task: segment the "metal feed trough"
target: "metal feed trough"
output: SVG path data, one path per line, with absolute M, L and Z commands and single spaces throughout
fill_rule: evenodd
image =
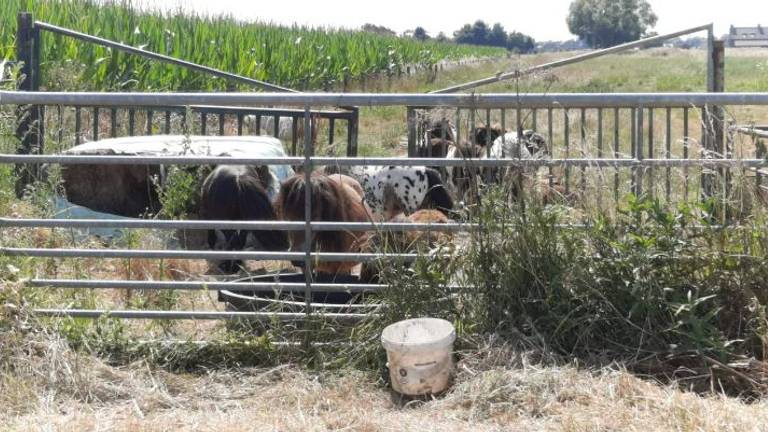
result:
M 305 129 L 310 130 L 311 106 L 404 106 L 445 107 L 467 111 L 490 110 L 503 118 L 525 112 L 545 126 L 551 143 L 561 142 L 551 159 L 482 159 L 315 157 L 309 135 L 305 135 L 302 156 L 272 158 L 189 156 L 113 156 L 38 154 L 0 154 L 0 163 L 21 165 L 58 164 L 177 164 L 181 165 L 238 164 L 302 165 L 307 179 L 315 166 L 332 164 L 341 166 L 368 165 L 430 166 L 519 167 L 563 169 L 566 175 L 573 169 L 581 173 L 571 186 L 575 191 L 584 191 L 587 186 L 587 172 L 599 174 L 593 187 L 599 192 L 598 199 L 609 200 L 610 190 L 615 196 L 630 191 L 642 194 L 666 194 L 667 199 L 698 200 L 703 194 L 705 182 L 698 175 L 703 167 L 719 170 L 766 167 L 766 161 L 761 158 L 733 158 L 735 152 L 697 154 L 693 149 L 721 130 L 717 125 L 710 127 L 706 115 L 691 122 L 691 115 L 705 113 L 715 107 L 768 106 L 768 93 L 523 94 L 438 94 L 186 93 L 100 93 L 0 92 L 0 105 L 33 105 L 86 107 L 161 107 L 212 104 L 218 106 L 284 105 L 302 107 Z M 290 281 L 254 280 L 244 282 L 83 280 L 34 279 L 26 283 L 32 287 L 105 289 L 110 288 L 249 291 L 298 293 L 305 303 L 299 312 L 274 312 L 258 311 L 236 312 L 203 311 L 40 309 L 40 315 L 92 317 L 107 315 L 127 318 L 300 320 L 314 315 L 333 320 L 359 320 L 367 315 L 361 311 L 339 313 L 313 302 L 313 292 L 376 293 L 383 285 L 356 283 L 352 281 L 317 281 L 309 277 L 299 280 L 292 276 Z M 72 228 L 95 227 L 165 230 L 174 229 L 271 229 L 288 231 L 301 230 L 309 237 L 315 230 L 403 230 L 462 231 L 476 228 L 464 223 L 437 224 L 316 222 L 310 221 L 311 197 L 308 193 L 305 202 L 305 220 L 298 222 L 272 221 L 131 220 L 16 219 L 5 216 L 0 220 L 2 228 Z M 416 254 L 347 253 L 312 252 L 308 247 L 302 252 L 268 251 L 162 250 L 4 247 L 0 253 L 7 256 L 70 258 L 91 258 L 303 260 L 309 276 L 315 261 L 361 261 L 397 257 L 407 260 L 417 258 Z M 671 169 L 683 171 L 681 176 L 670 176 Z M 588 142 L 596 144 L 594 149 L 579 147 Z M 691 136 L 691 130 L 702 134 L 698 140 Z

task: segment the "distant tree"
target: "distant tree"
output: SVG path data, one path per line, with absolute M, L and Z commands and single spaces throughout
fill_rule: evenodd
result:
M 512 51 L 520 53 L 528 53 L 534 51 L 535 47 L 535 42 L 533 38 L 522 33 L 517 32 L 513 31 L 508 36 L 506 43 L 506 48 Z
M 488 26 L 485 22 L 481 20 L 477 20 L 472 26 L 471 30 L 471 34 L 473 38 L 475 44 L 484 45 L 488 43 L 489 30 Z
M 466 24 L 454 33 L 454 38 L 457 43 L 480 45 L 488 45 L 488 37 L 489 31 L 488 26 L 483 20 L 477 20 L 473 25 Z
M 424 28 L 420 26 L 417 26 L 413 31 L 413 38 L 422 41 L 424 41 L 430 38 L 428 34 Z
M 450 40 L 443 31 L 439 32 L 435 39 L 436 41 L 441 42 L 449 42 Z
M 361 28 L 363 31 L 382 35 L 391 36 L 397 36 L 396 32 L 386 27 L 373 24 L 369 23 L 365 23 Z
M 473 44 L 474 42 L 472 35 L 472 27 L 470 24 L 466 24 L 461 28 L 454 32 L 454 41 L 461 44 Z
M 501 24 L 497 23 L 490 27 L 482 20 L 478 20 L 473 24 L 466 24 L 458 30 L 454 32 L 454 39 L 455 43 L 493 46 L 502 47 L 519 52 L 524 53 L 533 51 L 535 47 L 535 43 L 532 37 L 513 31 L 509 35 Z
M 507 34 L 503 26 L 499 23 L 495 23 L 490 31 L 487 36 L 487 44 L 492 46 L 505 47 L 507 46 Z
M 567 21 L 569 31 L 585 41 L 590 47 L 599 48 L 607 47 L 638 39 L 645 35 L 647 30 L 655 25 L 657 21 L 657 17 L 646 0 L 574 0 L 570 6 Z

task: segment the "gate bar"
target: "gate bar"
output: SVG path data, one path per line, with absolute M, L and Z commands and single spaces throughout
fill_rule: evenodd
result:
M 641 105 L 646 108 L 691 107 L 710 105 L 768 105 L 768 92 L 717 92 L 623 93 L 600 94 L 596 93 L 531 93 L 527 94 L 493 93 L 426 94 L 412 93 L 309 93 L 189 92 L 167 93 L 139 92 L 109 93 L 97 92 L 46 92 L 0 91 L 0 104 L 25 105 L 46 105 L 126 107 L 165 107 L 177 105 L 253 106 L 274 105 L 297 106 L 315 105 L 332 106 L 417 106 L 426 108 L 449 106 L 463 108 L 490 109 L 523 107 L 527 109 L 540 108 L 579 108 L 622 107 L 629 108 Z
M 140 49 L 127 45 L 47 23 L 35 20 L 34 24 L 37 28 L 110 48 L 147 58 L 161 61 L 179 66 L 199 72 L 207 73 L 211 75 L 232 80 L 237 81 L 256 86 L 269 90 L 285 92 L 298 92 L 297 90 L 238 75 L 213 68 L 197 64 L 169 56 L 145 50 Z
M 579 158 L 539 159 L 457 159 L 431 158 L 395 158 L 373 157 L 369 158 L 325 157 L 311 157 L 315 165 L 359 166 L 364 165 L 429 166 L 443 167 L 452 166 L 471 166 L 479 168 L 510 167 L 566 166 L 577 167 L 634 167 L 638 166 L 685 167 L 712 167 L 725 166 L 762 167 L 768 165 L 768 161 L 764 159 L 655 159 Z M 54 163 L 71 165 L 82 164 L 121 165 L 171 164 L 182 165 L 239 164 L 292 165 L 296 162 L 304 161 L 302 157 L 278 157 L 272 158 L 238 157 L 139 156 L 64 155 L 24 155 L 0 154 L 0 163 Z
M 255 221 L 179 220 L 125 219 L 56 219 L 14 218 L 0 217 L 0 227 L 35 227 L 58 228 L 111 228 L 142 229 L 207 229 L 260 230 L 299 231 L 304 229 L 306 222 L 296 221 Z M 479 225 L 467 223 L 416 223 L 394 222 L 381 223 L 371 222 L 323 222 L 311 221 L 312 231 L 375 231 L 379 230 L 394 231 L 422 231 L 457 232 L 477 229 Z
M 105 317 L 139 319 L 190 319 L 194 320 L 245 319 L 257 319 L 261 321 L 271 321 L 275 319 L 283 322 L 305 320 L 308 316 L 304 313 L 276 312 L 233 312 L 211 311 L 173 311 L 151 310 L 98 310 L 76 309 L 36 309 L 32 312 L 41 316 L 95 318 Z M 313 317 L 347 321 L 357 321 L 373 315 L 368 314 L 352 313 L 329 313 L 315 312 Z
M 303 292 L 305 288 L 305 282 L 250 282 L 228 281 L 224 282 L 216 281 L 156 281 L 134 280 L 102 280 L 80 279 L 34 279 L 26 281 L 25 285 L 29 287 L 47 288 L 124 289 L 160 290 L 208 290 L 213 291 L 226 290 L 235 292 L 242 291 L 275 292 L 273 291 Z M 312 292 L 337 292 L 362 293 L 375 292 L 389 287 L 385 284 L 343 283 L 324 283 L 312 282 Z M 471 287 L 455 285 L 447 285 L 446 290 L 454 291 Z
M 306 256 L 304 252 L 283 252 L 261 251 L 257 252 L 243 251 L 174 250 L 117 249 L 87 249 L 65 248 L 22 248 L 0 247 L 0 255 L 63 258 L 136 258 L 159 259 L 195 259 L 218 260 L 285 260 L 296 261 L 303 260 Z M 311 252 L 310 256 L 312 260 L 324 262 L 332 261 L 351 262 L 365 262 L 385 258 L 395 258 L 411 261 L 416 259 L 421 255 L 417 253 L 393 253 L 389 254 L 375 253 L 345 253 Z M 434 258 L 450 256 L 444 255 L 434 255 Z
M 224 282 L 214 281 L 155 281 L 133 280 L 100 280 L 78 279 L 33 279 L 26 282 L 26 286 L 33 287 L 104 289 L 123 289 L 186 290 L 202 290 L 219 291 L 217 290 L 270 292 L 277 291 L 303 292 L 306 284 L 302 282 L 248 282 L 228 281 Z M 387 284 L 339 283 L 320 283 L 314 282 L 312 286 L 312 292 L 334 292 L 343 291 L 352 293 L 373 292 L 387 288 Z M 446 287 L 450 289 L 457 289 L 460 287 Z
M 502 81 L 521 77 L 535 73 L 603 56 L 609 54 L 647 45 L 688 34 L 708 30 L 709 39 L 711 39 L 713 24 L 707 24 L 663 35 L 659 35 L 630 42 L 599 50 L 589 52 L 568 58 L 539 65 L 520 70 L 516 70 L 496 75 L 482 79 L 461 84 L 430 92 L 433 94 L 440 94 L 453 93 L 457 91 L 470 89 Z

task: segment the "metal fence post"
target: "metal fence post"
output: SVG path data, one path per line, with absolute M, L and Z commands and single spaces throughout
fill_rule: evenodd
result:
M 311 304 L 312 298 L 312 283 L 313 279 L 312 274 L 313 269 L 311 253 L 312 247 L 312 229 L 311 225 L 312 215 L 312 185 L 311 181 L 312 163 L 311 159 L 313 151 L 311 138 L 312 134 L 311 127 L 312 127 L 310 106 L 306 105 L 303 119 L 304 123 L 304 141 L 303 146 L 304 158 L 303 165 L 305 186 L 305 195 L 304 222 L 305 220 L 304 261 L 305 291 L 305 312 L 308 318 L 312 312 Z M 311 332 L 307 332 L 307 346 L 310 342 L 310 336 Z
M 722 106 L 706 106 L 704 113 L 704 123 L 705 137 L 704 142 L 706 158 L 712 158 L 714 153 L 719 157 L 727 157 L 727 150 L 724 145 L 724 111 Z M 708 92 L 717 93 L 724 92 L 724 41 L 718 40 L 712 40 L 708 54 Z M 713 196 L 717 193 L 717 185 L 719 180 L 726 180 L 723 190 L 723 200 L 727 198 L 728 186 L 727 177 L 730 171 L 725 168 L 703 169 L 702 174 L 702 192 L 704 200 Z
M 727 148 L 724 137 L 725 125 L 725 109 L 721 106 L 713 106 L 713 129 L 714 149 L 717 153 L 719 158 L 727 158 L 731 157 L 731 149 Z M 721 93 L 725 91 L 725 42 L 722 40 L 713 41 L 713 50 L 712 54 L 714 69 L 714 83 L 713 92 L 719 92 Z M 717 178 L 723 186 L 722 190 L 724 211 L 724 218 L 730 217 L 727 207 L 727 202 L 731 189 L 730 185 L 731 177 L 730 168 L 722 167 L 718 169 Z
M 644 111 L 643 106 L 638 106 L 634 113 L 636 117 L 635 122 L 635 128 L 633 132 L 635 139 L 634 152 L 633 157 L 637 160 L 642 160 L 644 157 L 643 153 L 644 137 L 644 126 L 643 117 Z M 632 168 L 632 192 L 639 198 L 643 193 L 643 170 L 646 169 L 642 167 Z
M 347 133 L 347 156 L 352 157 L 357 156 L 358 150 L 358 143 L 359 121 L 359 107 L 350 107 L 351 115 L 347 122 L 348 126 Z
M 18 13 L 17 20 L 16 57 L 21 64 L 21 80 L 18 85 L 18 89 L 24 91 L 38 91 L 40 83 L 40 31 L 35 26 L 32 14 L 27 12 Z M 16 133 L 19 143 L 17 149 L 17 154 L 41 154 L 43 150 L 43 139 L 44 135 L 43 124 L 43 107 L 39 105 L 18 106 L 16 111 L 18 122 Z M 21 197 L 27 185 L 38 177 L 39 165 L 15 165 L 16 180 L 15 189 L 17 196 Z
M 416 151 L 417 129 L 415 108 L 408 106 L 407 109 L 407 117 L 408 139 L 408 157 L 417 157 Z
M 715 49 L 714 42 L 714 33 L 713 24 L 710 24 L 707 29 L 707 92 L 713 92 L 715 87 L 714 54 Z

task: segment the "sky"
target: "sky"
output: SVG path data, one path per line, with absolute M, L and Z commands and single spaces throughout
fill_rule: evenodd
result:
M 400 33 L 418 26 L 424 27 L 430 35 L 435 36 L 441 31 L 450 36 L 464 24 L 480 19 L 490 24 L 500 22 L 508 32 L 514 30 L 531 36 L 538 41 L 551 40 L 564 40 L 574 38 L 568 31 L 566 21 L 570 0 L 473 0 L 466 2 L 423 0 L 385 0 L 381 1 L 347 0 L 289 0 L 285 1 L 243 0 L 137 0 L 142 5 L 163 10 L 179 8 L 205 14 L 230 14 L 247 21 L 263 21 L 289 25 L 295 23 L 313 26 L 326 26 L 350 28 L 358 28 L 365 23 L 383 25 Z M 659 18 L 654 30 L 660 33 L 667 33 L 712 22 L 715 26 L 715 35 L 719 37 L 727 33 L 730 25 L 743 26 L 768 25 L 768 0 L 650 0 L 649 2 Z

